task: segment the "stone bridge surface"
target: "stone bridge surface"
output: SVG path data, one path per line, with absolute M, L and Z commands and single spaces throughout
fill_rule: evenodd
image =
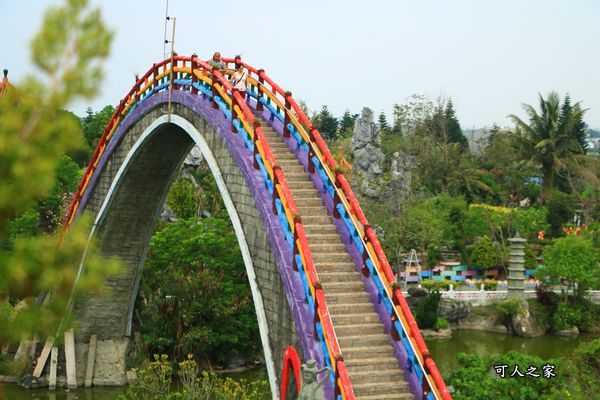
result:
M 243 255 L 254 298 L 271 386 L 277 387 L 284 347 L 291 344 L 298 348 L 299 340 L 292 317 L 294 306 L 290 307 L 277 261 L 290 249 L 279 247 L 273 238 L 283 234 L 275 223 L 271 224 L 271 202 L 259 181 L 249 157 L 241 158 L 243 148 L 230 131 L 230 123 L 223 118 L 221 112 L 210 107 L 210 101 L 196 96 L 188 102 L 189 93 L 174 93 L 171 122 L 166 114 L 165 93 L 154 96 L 128 115 L 115 133 L 116 137 L 100 163 L 101 171 L 90 184 L 92 188 L 84 199 L 84 210 L 95 218 L 95 233 L 101 240 L 102 254 L 120 257 L 126 264 L 126 273 L 108 280 L 110 295 L 106 297 L 89 297 L 79 300 L 75 307 L 78 324 L 76 345 L 78 382 L 84 382 L 87 344 L 91 335 L 96 334 L 98 338 L 94 385 L 117 385 L 126 383 L 126 354 L 130 351 L 131 319 L 147 249 L 168 191 L 178 172 L 185 157 L 201 135 L 200 147 L 212 170 L 233 222 Z

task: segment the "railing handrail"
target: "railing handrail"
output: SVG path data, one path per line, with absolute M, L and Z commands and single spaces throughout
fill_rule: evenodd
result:
M 339 377 L 335 382 L 344 392 L 345 398 L 350 400 L 355 398 L 339 346 L 322 289 L 314 265 L 300 216 L 283 172 L 279 167 L 259 123 L 243 99 L 221 72 L 213 68 L 194 55 L 190 57 L 178 56 L 168 58 L 156 64 L 135 82 L 133 87 L 121 101 L 106 127 L 94 152 L 73 200 L 64 225 L 66 229 L 72 222 L 78 209 L 79 204 L 96 169 L 103 152 L 121 121 L 140 100 L 140 93 L 157 86 L 161 79 L 175 72 L 178 62 L 184 63 L 182 70 L 186 70 L 185 63 L 189 62 L 193 78 L 198 70 L 203 70 L 205 75 L 212 74 L 212 86 L 217 89 L 217 81 L 225 91 L 221 97 L 231 108 L 231 121 L 237 119 L 247 127 L 249 121 L 251 128 L 246 130 L 255 143 L 259 155 L 268 166 L 267 172 L 273 184 L 273 195 L 281 198 L 277 189 L 277 184 L 281 189 L 285 203 L 281 205 L 292 214 L 292 221 L 287 220 L 294 238 L 294 244 L 299 246 L 298 254 L 309 283 L 315 306 L 315 318 L 319 320 L 323 329 L 323 335 L 326 346 L 332 354 L 326 354 Z M 169 90 L 173 89 L 177 78 L 169 76 Z M 228 96 L 226 91 L 231 91 L 232 95 Z M 162 66 L 164 72 L 158 73 Z M 194 73 L 194 66 L 199 67 Z M 154 94 L 153 88 L 149 96 Z M 295 260 L 295 252 L 291 255 Z
M 337 164 L 320 134 L 290 94 L 277 85 L 272 79 L 265 74 L 264 70 L 257 69 L 238 59 L 230 59 L 224 58 L 223 62 L 239 62 L 248 70 L 254 73 L 261 79 L 271 86 L 271 90 L 283 97 L 285 102 L 289 104 L 296 113 L 299 121 L 310 130 L 311 135 L 306 135 L 309 139 L 307 143 L 315 151 L 314 144 L 318 146 L 320 152 L 314 151 L 318 157 L 322 153 L 325 159 L 326 163 L 319 157 L 327 176 L 332 181 L 335 192 L 347 201 L 340 201 L 348 213 L 357 217 L 361 225 L 360 227 L 352 217 L 351 219 L 357 230 L 365 235 L 360 235 L 360 239 L 377 269 L 381 268 L 387 281 L 382 281 L 386 294 L 393 304 L 398 304 L 409 327 L 408 331 L 399 315 L 396 307 L 392 307 L 404 331 L 415 340 L 419 352 L 414 354 L 420 354 L 427 368 L 425 369 L 421 363 L 421 359 L 417 357 L 419 363 L 425 372 L 429 371 L 432 378 L 443 399 L 451 399 L 450 394 L 429 352 L 407 303 L 399 288 L 392 288 L 392 295 L 389 291 L 389 283 L 395 281 L 391 268 L 374 230 L 370 225 L 342 171 L 337 169 Z M 372 246 L 376 256 L 373 256 L 364 239 L 366 237 Z M 337 172 L 334 180 L 330 168 Z M 289 109 L 283 108 L 283 113 L 290 113 Z M 414 350 L 412 341 L 408 341 Z M 263 85 L 263 90 L 268 89 Z M 429 380 L 427 372 L 425 376 Z

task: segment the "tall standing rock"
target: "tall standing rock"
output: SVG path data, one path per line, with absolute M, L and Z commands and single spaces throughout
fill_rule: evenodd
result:
M 365 107 L 356 121 L 352 141 L 352 149 L 354 157 L 352 179 L 355 187 L 359 188 L 362 194 L 371 197 L 378 197 L 381 190 L 382 180 L 382 168 L 385 156 L 381 150 L 381 139 L 379 130 L 374 121 L 373 111 Z

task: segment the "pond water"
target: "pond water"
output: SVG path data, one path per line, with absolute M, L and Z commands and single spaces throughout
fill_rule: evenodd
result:
M 458 367 L 457 357 L 460 352 L 482 356 L 488 356 L 499 353 L 503 353 L 513 350 L 547 359 L 560 357 L 569 358 L 580 342 L 594 339 L 600 335 L 584 334 L 577 337 L 563 337 L 552 335 L 546 335 L 533 338 L 524 338 L 506 334 L 467 330 L 454 330 L 451 339 L 426 339 L 426 343 L 441 373 L 446 377 L 454 368 Z
M 426 339 L 427 345 L 441 373 L 445 376 L 458 366 L 457 359 L 458 353 L 462 352 L 484 356 L 515 350 L 524 353 L 538 356 L 544 359 L 560 357 L 569 357 L 581 341 L 591 340 L 599 335 L 583 335 L 573 338 L 567 338 L 549 335 L 529 339 L 509 335 L 486 332 L 465 330 L 455 330 L 451 339 Z M 114 400 L 121 393 L 126 391 L 127 387 L 82 389 L 67 392 L 63 389 L 58 389 L 53 393 L 43 389 L 29 390 L 12 385 L 5 385 L 0 388 L 0 399 L 13 400 Z M 263 367 L 248 371 L 238 372 L 230 372 L 223 374 L 232 378 L 257 379 L 267 379 L 266 371 Z

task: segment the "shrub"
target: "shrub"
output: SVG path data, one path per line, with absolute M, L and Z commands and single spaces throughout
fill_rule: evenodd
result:
M 580 344 L 575 353 L 577 357 L 581 359 L 585 363 L 594 368 L 600 372 L 600 339 L 595 339 L 581 344 Z
M 421 283 L 422 287 L 430 291 L 437 290 L 449 290 L 449 287 L 451 283 L 450 281 L 444 280 L 439 281 L 437 280 L 423 280 Z
M 433 329 L 435 325 L 438 318 L 438 309 L 441 295 L 438 291 L 434 290 L 424 299 L 418 303 L 415 311 L 416 315 L 417 322 L 420 328 L 425 329 Z
M 514 299 L 509 299 L 494 303 L 494 307 L 506 318 L 511 317 L 514 315 L 518 314 L 523 311 L 523 307 L 522 303 L 518 300 Z
M 552 317 L 552 326 L 557 330 L 562 330 L 570 328 L 577 325 L 581 319 L 580 311 L 566 305 L 564 302 L 559 303 L 556 311 Z
M 600 281 L 600 269 L 597 264 L 600 259 L 600 254 L 593 246 L 591 240 L 581 236 L 569 235 L 565 237 L 555 240 L 552 245 L 545 248 L 543 252 L 544 266 L 544 274 L 551 277 L 568 280 L 577 283 L 578 287 L 577 295 L 581 299 L 586 289 L 598 286 Z
M 139 371 L 136 383 L 130 386 L 126 394 L 118 396 L 118 400 L 144 400 L 148 399 L 173 400 L 185 399 L 194 400 L 261 400 L 270 398 L 270 389 L 267 381 L 259 381 L 235 380 L 228 378 L 223 379 L 211 371 L 200 371 L 196 362 L 190 354 L 187 359 L 177 364 L 177 376 L 181 385 L 181 391 L 172 392 L 173 384 L 173 369 L 166 355 L 155 355 L 154 360 L 147 368 Z
M 572 218 L 575 210 L 575 203 L 572 196 L 562 192 L 556 191 L 549 196 L 547 202 L 547 207 L 548 211 L 546 219 L 550 226 L 550 230 L 553 237 L 559 237 L 562 233 L 562 226 Z
M 447 320 L 443 318 L 437 318 L 434 328 L 435 331 L 437 331 L 448 328 L 449 324 Z
M 497 252 L 488 236 L 484 235 L 475 245 L 472 252 L 471 259 L 471 264 L 485 268 L 489 268 L 494 266 L 497 264 L 498 256 Z
M 489 291 L 495 291 L 497 288 L 498 282 L 494 280 L 486 280 L 484 281 L 483 282 L 484 286 L 484 290 Z
M 527 269 L 531 269 L 535 270 L 537 268 L 538 264 L 537 259 L 535 253 L 533 249 L 529 243 L 526 243 L 524 248 L 525 260 L 524 268 Z

